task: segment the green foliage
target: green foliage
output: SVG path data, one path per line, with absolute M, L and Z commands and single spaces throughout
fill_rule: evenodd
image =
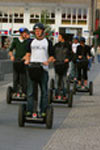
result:
M 52 36 L 53 32 L 54 32 L 49 24 L 48 25 L 49 15 L 50 15 L 48 11 L 47 10 L 43 10 L 41 14 L 41 23 L 43 23 L 45 27 L 45 33 L 47 38 L 52 38 Z

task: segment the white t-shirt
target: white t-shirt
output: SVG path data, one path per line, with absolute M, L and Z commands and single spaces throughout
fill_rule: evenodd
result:
M 45 62 L 47 61 L 49 57 L 48 50 L 48 42 L 46 38 L 42 39 L 44 40 L 40 40 L 34 39 L 31 43 L 30 47 L 31 49 L 31 53 L 30 62 L 42 62 L 40 63 Z M 48 66 L 44 66 L 43 64 L 43 67 L 46 71 L 48 68 Z
M 76 53 L 77 47 L 81 44 L 77 43 L 73 43 L 72 45 L 72 49 L 73 53 Z

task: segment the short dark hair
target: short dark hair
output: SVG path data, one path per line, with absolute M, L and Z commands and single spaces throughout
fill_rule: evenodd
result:
M 59 36 L 60 34 L 65 41 L 66 41 L 67 36 L 66 35 L 65 33 L 59 33 Z

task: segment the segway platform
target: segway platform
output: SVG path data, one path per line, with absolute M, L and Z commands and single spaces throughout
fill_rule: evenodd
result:
M 26 114 L 26 106 L 27 105 L 23 104 L 19 106 L 18 119 L 18 123 L 20 127 L 24 127 L 25 125 L 25 123 L 34 123 L 32 124 L 37 123 L 42 124 L 46 124 L 46 127 L 49 129 L 51 129 L 53 124 L 53 109 L 52 105 L 48 105 L 47 109 L 46 110 L 46 116 L 44 117 L 38 117 L 38 114 L 37 117 L 28 117 L 24 114 Z
M 42 117 L 35 117 L 37 118 L 30 117 L 26 117 L 25 120 L 25 122 L 30 123 L 45 123 L 45 116 L 44 118 Z
M 26 95 L 24 96 L 21 95 L 25 93 L 16 93 L 14 92 L 12 87 L 9 86 L 7 90 L 7 104 L 12 104 L 10 103 L 14 101 L 25 102 L 26 100 Z
M 90 80 L 89 85 L 88 87 L 84 87 L 84 85 L 81 85 L 81 87 L 77 87 L 77 85 L 78 84 L 74 83 L 74 93 L 75 95 L 77 91 L 78 92 L 89 93 L 89 95 L 93 95 L 93 82 L 91 81 Z

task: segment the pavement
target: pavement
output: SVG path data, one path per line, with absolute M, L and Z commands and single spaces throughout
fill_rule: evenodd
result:
M 46 129 L 44 125 L 32 124 L 28 124 L 23 128 L 18 127 L 18 104 L 13 103 L 15 104 L 7 105 L 6 102 L 6 92 L 8 85 L 12 85 L 12 75 L 8 75 L 5 80 L 4 82 L 0 82 L 0 150 L 100 150 L 100 64 L 95 63 L 89 73 L 89 80 L 93 80 L 94 86 L 94 95 L 90 97 L 88 93 L 77 93 L 74 97 L 74 99 L 73 108 L 68 108 L 67 105 L 63 105 L 53 104 L 54 108 L 54 119 L 53 128 L 50 130 Z M 54 76 L 54 72 L 52 68 L 50 71 L 50 78 Z

